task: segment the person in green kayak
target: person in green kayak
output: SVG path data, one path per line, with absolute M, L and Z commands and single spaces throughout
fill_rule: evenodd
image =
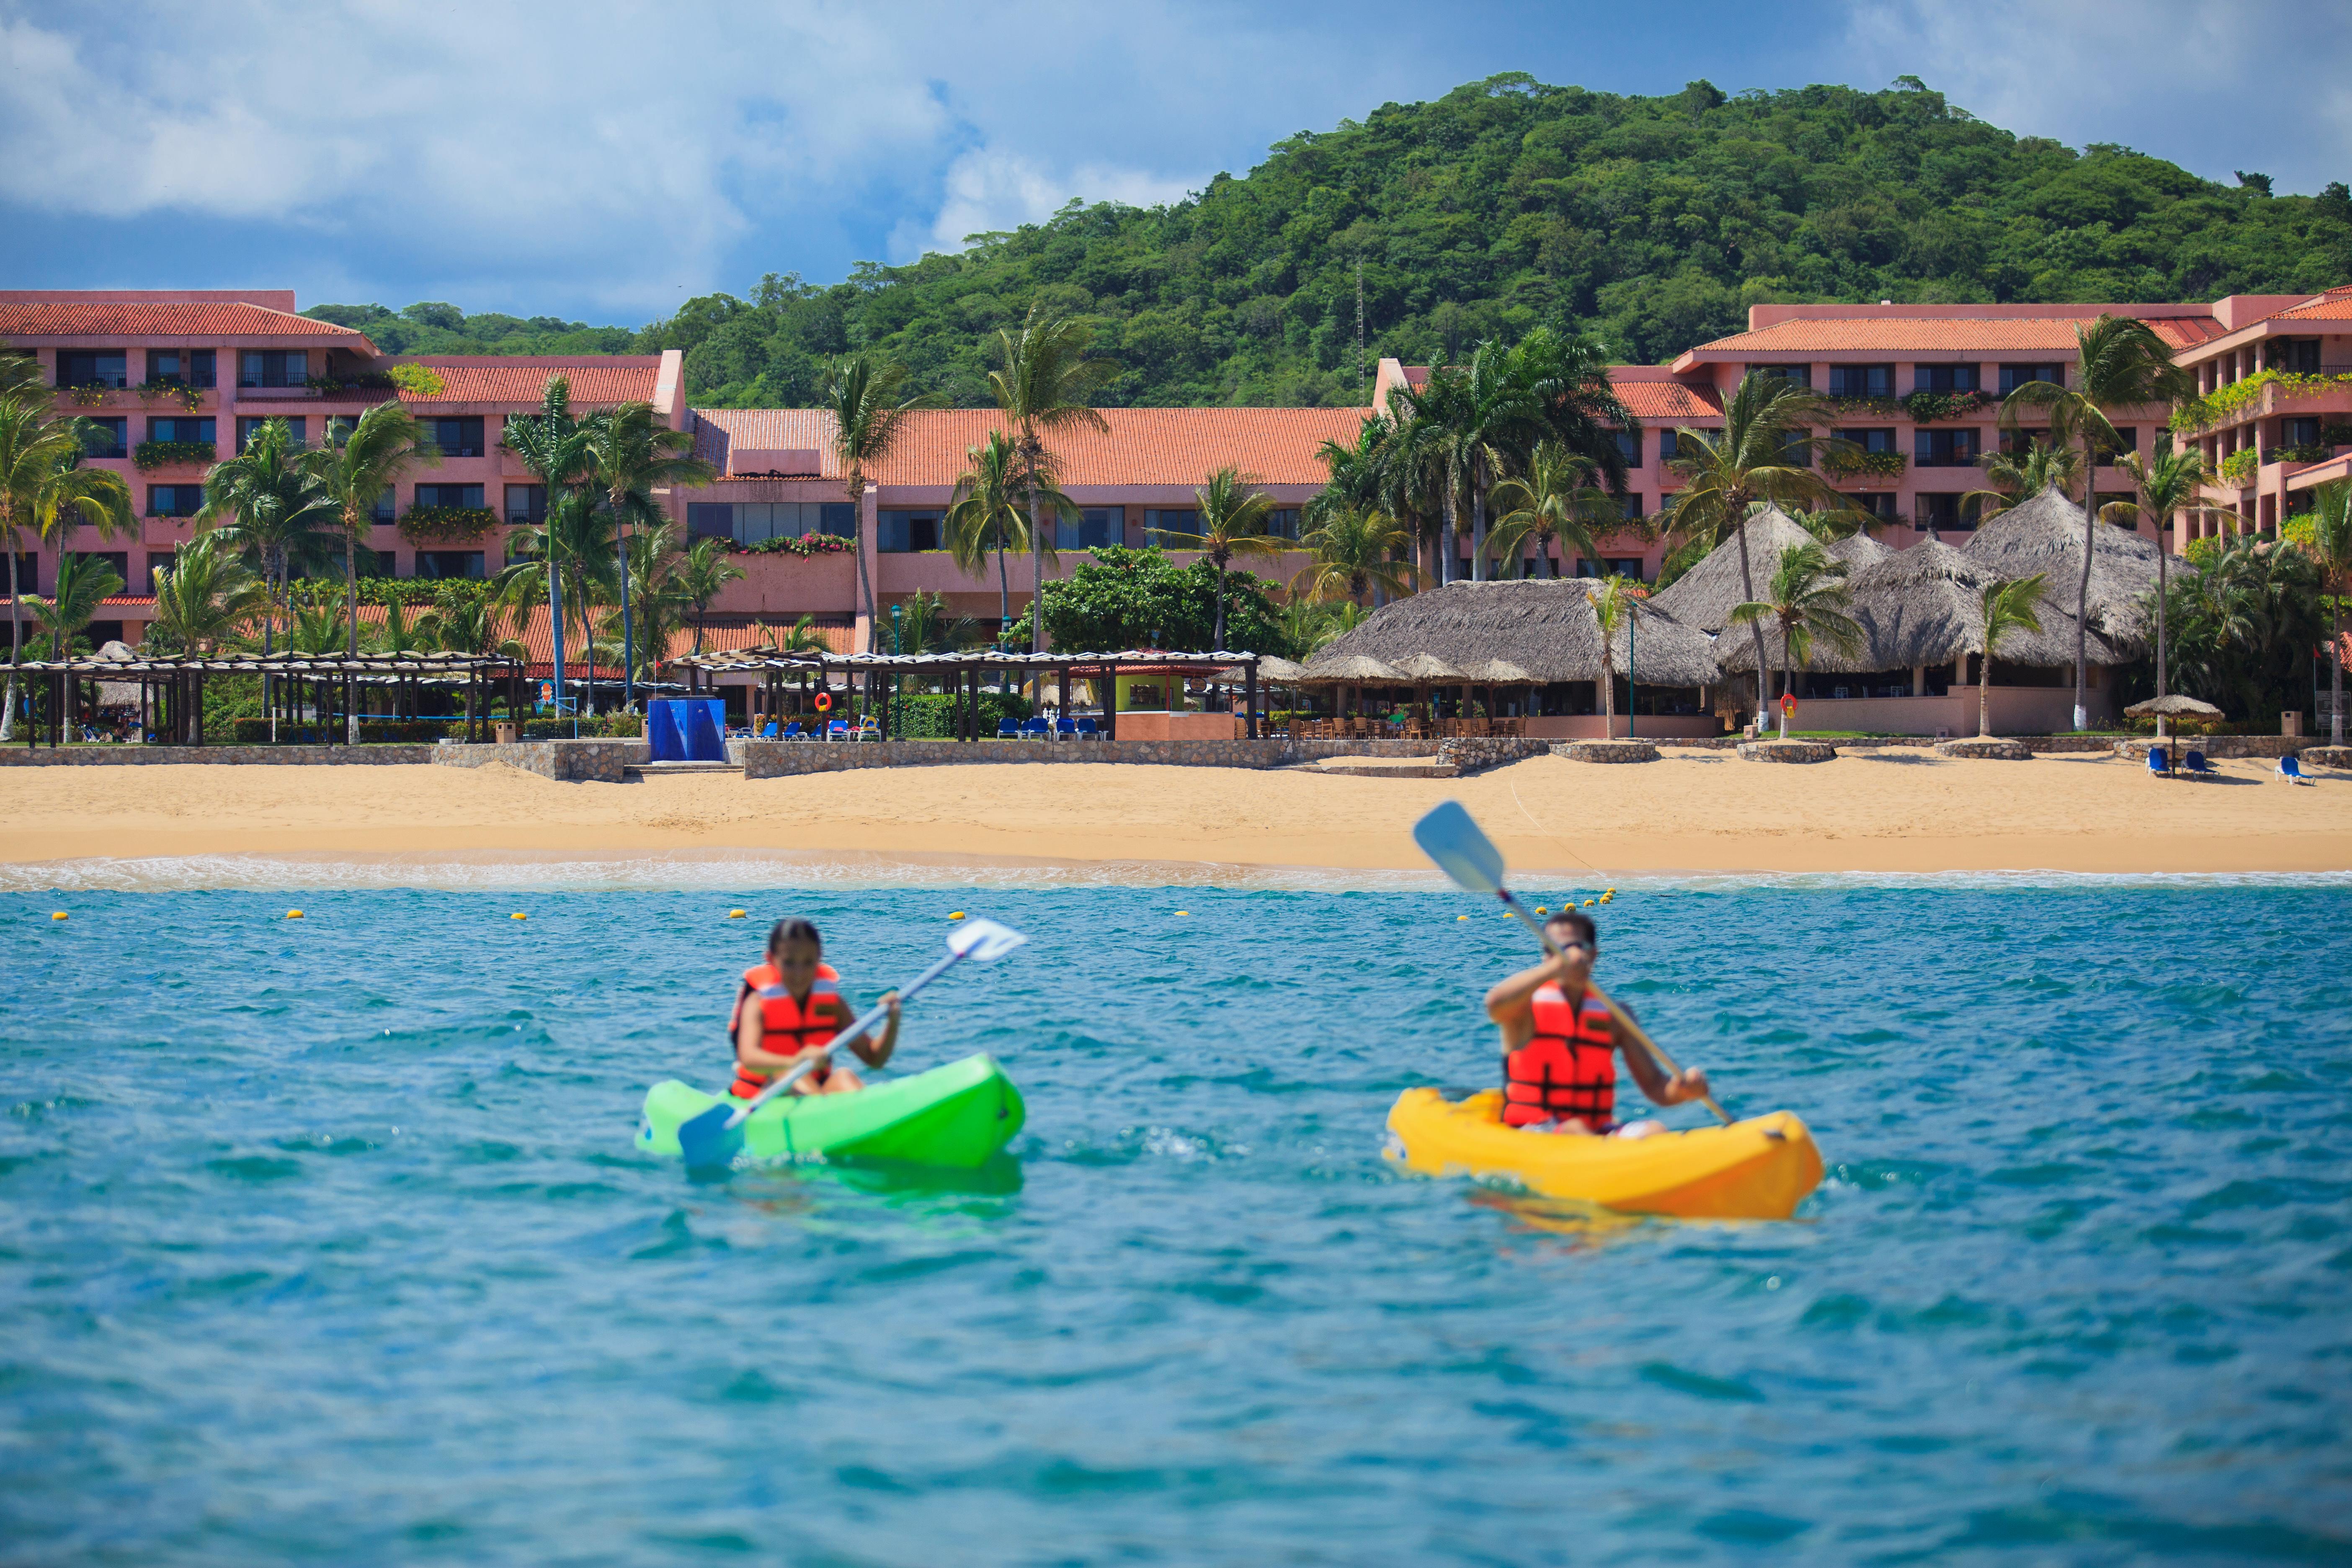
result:
M 822 938 L 813 922 L 796 918 L 778 921 L 770 933 L 765 963 L 743 973 L 729 1026 L 738 1068 L 730 1092 L 740 1099 L 754 1099 L 771 1079 L 831 1042 L 855 1017 L 838 991 L 839 974 L 823 960 Z M 865 1087 L 857 1074 L 836 1057 L 829 1064 L 814 1068 L 793 1084 L 793 1092 L 803 1094 L 843 1093 Z M 896 992 L 885 994 L 888 1016 L 879 1043 L 865 1036 L 845 1045 L 870 1067 L 884 1067 L 894 1051 L 901 1017 Z
M 1486 1009 L 1501 1032 L 1505 1078 L 1503 1120 L 1509 1127 L 1569 1134 L 1640 1137 L 1663 1130 L 1663 1123 L 1648 1120 L 1620 1125 L 1613 1119 L 1619 1030 L 1608 1006 L 1587 985 L 1598 950 L 1595 923 L 1580 910 L 1565 910 L 1547 920 L 1545 928 L 1560 954 L 1499 982 L 1486 994 Z M 1700 1099 L 1711 1092 L 1704 1069 L 1693 1068 L 1668 1076 L 1644 1049 L 1625 1050 L 1626 1065 L 1646 1097 L 1664 1107 Z

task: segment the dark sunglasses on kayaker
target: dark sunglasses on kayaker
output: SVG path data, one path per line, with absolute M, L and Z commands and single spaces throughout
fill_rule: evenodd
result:
M 1570 951 L 1580 949 L 1589 953 L 1597 953 L 1594 944 L 1581 939 L 1570 939 L 1557 944 L 1563 954 Z

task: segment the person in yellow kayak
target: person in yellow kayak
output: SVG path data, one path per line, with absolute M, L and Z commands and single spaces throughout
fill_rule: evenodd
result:
M 1619 1125 L 1613 1117 L 1619 1031 L 1607 1005 L 1592 994 L 1587 984 L 1598 952 L 1595 922 L 1578 910 L 1550 915 L 1545 927 L 1560 955 L 1512 975 L 1488 991 L 1486 1008 L 1501 1033 L 1505 1079 L 1504 1123 L 1524 1130 L 1580 1135 L 1644 1136 L 1664 1129 L 1654 1119 Z M 1625 1050 L 1626 1065 L 1646 1097 L 1664 1107 L 1700 1099 L 1711 1092 L 1704 1069 L 1695 1068 L 1667 1076 L 1644 1049 Z
M 787 1071 L 836 1037 L 855 1017 L 838 992 L 839 974 L 823 960 L 822 935 L 809 920 L 794 918 L 778 921 L 770 933 L 766 963 L 744 972 L 728 1026 L 738 1067 L 730 1092 L 740 1099 L 754 1099 L 775 1075 Z M 805 1073 L 792 1088 L 797 1094 L 824 1094 L 853 1091 L 865 1086 L 856 1071 L 840 1062 L 837 1052 L 831 1062 Z M 871 1068 L 884 1067 L 894 1050 L 901 1017 L 896 992 L 885 994 L 888 1016 L 879 1044 L 865 1036 L 846 1045 Z

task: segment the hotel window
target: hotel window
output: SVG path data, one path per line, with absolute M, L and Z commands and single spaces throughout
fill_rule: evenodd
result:
M 2019 364 L 2002 363 L 2000 373 L 2000 391 L 2004 395 L 2012 393 L 2021 385 L 2034 383 L 2046 383 L 2061 386 L 2064 384 L 2063 365 L 2054 363 Z
M 1790 382 L 1801 387 L 1811 389 L 1811 367 L 1809 363 L 1791 364 L 1750 364 L 1746 367 L 1746 375 Z
M 1269 511 L 1265 519 L 1263 531 L 1266 536 L 1296 541 L 1300 537 L 1300 510 L 1295 508 L 1277 508 Z
M 431 418 L 421 421 L 426 438 L 436 447 L 443 458 L 475 458 L 484 455 L 484 420 L 479 416 Z
M 1601 562 L 1599 575 L 1622 577 L 1640 583 L 1643 578 L 1643 560 L 1640 557 L 1606 558 Z
M 38 572 L 40 558 L 36 552 L 20 552 L 16 555 L 16 585 L 20 594 L 31 595 L 40 593 L 40 583 Z M 0 581 L 0 592 L 5 592 L 7 585 L 5 581 Z M 5 570 L 5 563 L 0 563 L 0 570 Z
M 163 416 L 150 418 L 148 437 L 150 441 L 212 444 L 215 439 L 215 419 L 209 416 Z
M 1896 450 L 1895 429 L 1883 427 L 1839 429 L 1832 432 L 1836 439 L 1851 443 L 1855 447 L 1865 453 L 1890 453 Z
M 148 489 L 147 515 L 152 517 L 181 518 L 193 516 L 203 505 L 203 488 L 196 484 L 151 485 Z
M 480 484 L 416 484 L 412 503 L 413 508 L 451 508 L 479 509 L 483 507 L 485 487 Z
M 1979 432 L 1974 426 L 1956 429 L 1919 429 L 1915 434 L 1915 466 L 1922 468 L 1968 467 L 1974 464 L 1979 453 Z
M 1979 390 L 1979 367 L 1973 363 L 1959 364 L 1919 364 L 1916 366 L 1914 390 L 1936 392 L 1971 392 Z
M 1658 458 L 1661 466 L 1674 461 L 1678 455 L 1677 432 L 1674 428 L 1660 431 L 1658 442 Z
M 1634 491 L 1615 499 L 1621 520 L 1630 522 L 1641 520 L 1644 515 L 1645 500 L 1642 492 Z
M 2315 374 L 2321 370 L 2321 340 L 2315 338 L 2273 340 L 2264 346 L 2264 366 L 2294 374 Z
M 689 502 L 688 506 L 688 531 L 689 540 L 709 537 L 733 538 L 735 507 L 730 503 L 709 503 Z M 539 510 L 530 521 L 537 521 L 543 513 L 543 488 L 537 486 L 510 486 L 507 488 L 509 521 L 516 521 L 517 492 L 540 492 L 530 498 L 531 505 Z
M 2124 457 L 2134 455 L 2137 452 L 2137 429 L 2134 426 L 2117 426 L 2115 431 L 2116 440 L 2112 443 L 2102 443 L 2099 462 L 2102 466 L 2111 466 Z
M 1964 531 L 1975 529 L 1979 504 L 1972 500 L 1965 500 L 1962 492 L 1921 494 L 1916 498 L 1915 525 L 1924 530 Z
M 879 511 L 877 518 L 877 550 L 882 552 L 905 553 L 935 551 L 940 548 L 941 514 L 935 511 L 894 510 Z
M 1168 548 L 1172 536 L 1196 536 L 1199 527 L 1198 510 L 1145 509 L 1144 519 L 1146 546 Z
M 510 524 L 537 524 L 543 521 L 545 514 L 545 486 L 538 484 L 508 484 L 504 489 L 506 521 Z M 726 533 L 731 531 L 731 523 L 722 521 L 721 525 L 713 531 Z M 689 519 L 689 535 L 701 531 L 694 528 Z
M 237 451 L 242 452 L 248 447 L 260 427 L 270 416 L 242 416 L 236 418 Z M 289 427 L 291 447 L 299 450 L 307 445 L 307 417 L 297 416 L 280 419 Z
M 149 552 L 145 557 L 146 594 L 152 596 L 156 591 L 156 577 L 159 573 L 168 573 L 173 569 L 175 561 L 175 552 Z
M 128 440 L 127 419 L 123 417 L 85 418 L 83 422 L 84 451 L 90 458 L 120 458 L 124 456 Z
M 110 569 L 127 585 L 130 574 L 128 552 L 75 552 L 85 564 L 103 565 Z
M 2283 444 L 2288 447 L 2315 447 L 2320 442 L 2321 421 L 2317 416 L 2288 418 L 2283 422 Z
M 210 349 L 190 350 L 149 350 L 147 357 L 147 380 L 152 383 L 179 384 L 195 388 L 210 388 L 215 385 L 215 351 Z
M 240 354 L 239 386 L 244 387 L 299 387 L 304 385 L 307 376 L 307 353 L 298 351 L 243 351 Z
M 1642 466 L 1641 444 L 1638 432 L 1633 433 L 1616 431 L 1612 434 L 1620 457 L 1628 468 L 1638 468 Z
M 56 384 L 61 387 L 97 384 L 118 388 L 126 385 L 127 355 L 121 350 L 100 351 L 59 350 L 57 355 Z
M 1894 396 L 1895 367 L 1890 363 L 1874 364 L 1833 364 L 1829 367 L 1829 396 L 1846 398 L 1886 398 Z
M 689 503 L 688 522 L 689 538 L 727 537 L 750 545 L 775 538 L 800 538 L 814 532 L 853 538 L 856 510 L 847 503 L 782 502 Z
M 1892 492 L 1882 491 L 1855 496 L 1850 499 L 1862 510 L 1882 523 L 1893 523 L 1897 518 L 1897 497 Z
M 485 552 L 438 551 L 416 552 L 414 576 L 419 579 L 451 579 L 481 580 L 485 575 Z
M 1122 509 L 1085 508 L 1075 521 L 1066 518 L 1056 519 L 1056 549 L 1096 549 L 1124 544 L 1124 514 Z
M 392 487 L 386 487 L 377 497 L 372 513 L 372 522 L 381 525 L 388 525 L 395 521 L 396 498 L 395 489 Z

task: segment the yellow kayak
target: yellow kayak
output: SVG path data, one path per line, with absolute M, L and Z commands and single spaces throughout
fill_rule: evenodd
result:
M 1415 1088 L 1400 1094 L 1387 1122 L 1409 1168 L 1429 1174 L 1514 1178 L 1532 1193 L 1629 1211 L 1691 1218 L 1787 1218 L 1820 1181 L 1824 1168 L 1817 1147 L 1801 1118 L 1781 1110 L 1732 1124 L 1631 1139 L 1567 1136 L 1510 1129 L 1500 1121 L 1502 1096 L 1494 1089 L 1450 1102 L 1434 1088 Z

